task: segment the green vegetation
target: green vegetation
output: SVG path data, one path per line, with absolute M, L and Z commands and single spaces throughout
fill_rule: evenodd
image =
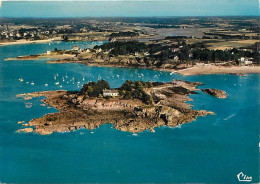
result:
M 112 54 L 116 56 L 121 55 L 135 54 L 135 52 L 142 52 L 146 51 L 147 47 L 144 43 L 139 42 L 135 41 L 130 41 L 128 42 L 114 42 L 106 43 L 100 46 L 95 46 L 94 49 L 98 49 L 101 48 L 102 50 L 109 51 L 110 49 L 110 54 Z
M 113 42 L 107 43 L 101 46 L 96 46 L 95 49 L 101 48 L 102 50 L 107 51 L 112 55 L 116 56 L 121 55 L 135 55 L 138 62 L 142 57 L 147 67 L 152 66 L 160 67 L 164 64 L 170 63 L 175 65 L 185 63 L 189 63 L 193 61 L 208 62 L 212 62 L 214 63 L 226 61 L 237 61 L 241 57 L 255 58 L 254 59 L 256 63 L 259 56 L 256 48 L 254 51 L 246 51 L 241 49 L 219 50 L 213 50 L 207 49 L 204 42 L 200 42 L 193 44 L 187 44 L 182 37 L 168 37 L 174 39 L 179 43 L 175 44 L 167 45 L 151 43 L 153 44 L 147 44 L 140 42 L 135 41 L 123 42 Z M 134 54 L 138 52 L 138 55 Z
M 138 99 L 142 101 L 143 103 L 148 104 L 152 104 L 153 102 L 153 100 L 151 96 L 146 93 L 145 94 L 144 88 L 149 88 L 153 87 L 153 83 L 151 82 L 147 82 L 137 81 L 133 82 L 129 80 L 127 80 L 119 89 L 121 95 L 123 99 Z M 157 84 L 159 83 L 155 83 L 155 85 Z
M 93 97 L 100 97 L 102 95 L 102 91 L 105 89 L 110 89 L 110 86 L 108 82 L 104 80 L 100 80 L 97 82 L 90 82 L 86 84 L 84 84 L 80 92 L 80 93 L 86 95 L 84 96 Z
M 121 98 L 124 99 L 128 100 L 133 99 L 137 99 L 143 102 L 144 103 L 149 105 L 153 103 L 153 98 L 144 91 L 145 88 L 149 88 L 157 86 L 162 84 L 164 83 L 154 82 L 150 82 L 134 81 L 127 80 L 118 90 L 119 93 Z M 80 92 L 80 94 L 85 96 L 86 97 L 102 98 L 102 94 L 104 89 L 110 89 L 110 86 L 108 82 L 104 80 L 100 80 L 97 82 L 90 82 L 86 84 L 84 84 Z
M 113 33 L 110 35 L 111 38 L 116 37 L 132 37 L 139 36 L 139 34 L 135 32 L 127 31 L 129 32 L 125 32 Z

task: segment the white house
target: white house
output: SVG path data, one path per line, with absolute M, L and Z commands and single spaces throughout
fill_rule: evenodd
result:
M 77 51 L 81 50 L 79 49 L 81 48 L 77 46 L 73 46 L 72 50 Z
M 118 91 L 116 90 L 105 90 L 107 89 L 103 90 L 103 97 L 115 97 L 119 95 Z
M 102 49 L 100 48 L 96 50 L 96 53 L 98 53 L 102 52 Z
M 245 65 L 250 65 L 254 62 L 251 60 L 246 60 L 245 63 Z
M 179 61 L 179 57 L 177 56 L 176 56 L 172 59 L 175 61 Z
M 51 51 L 49 50 L 47 50 L 46 54 L 49 55 L 51 55 Z
M 241 57 L 239 60 L 242 65 L 251 65 L 253 62 L 253 58 L 249 58 Z
M 92 51 L 90 49 L 86 49 L 86 53 L 90 53 Z

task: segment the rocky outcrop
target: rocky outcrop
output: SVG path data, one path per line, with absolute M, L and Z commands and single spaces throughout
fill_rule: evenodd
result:
M 202 89 L 203 92 L 210 95 L 215 97 L 218 98 L 224 98 L 222 99 L 227 98 L 226 92 L 221 90 L 216 89 L 212 89 L 208 88 L 210 89 Z
M 184 123 L 190 122 L 194 120 L 199 116 L 203 116 L 214 113 L 202 110 L 192 110 L 190 105 L 185 102 L 191 99 L 187 96 L 190 94 L 196 94 L 196 86 L 202 84 L 183 81 L 174 81 L 170 83 L 161 83 L 157 86 L 144 89 L 144 91 L 154 99 L 153 104 L 149 105 L 145 104 L 138 99 L 125 100 L 118 98 L 105 99 L 103 98 L 92 98 L 84 96 L 78 92 L 52 91 L 41 92 L 18 95 L 18 97 L 29 97 L 44 96 L 47 98 L 41 101 L 58 109 L 60 112 L 47 114 L 42 117 L 31 120 L 28 124 L 23 124 L 34 128 L 34 130 L 30 129 L 21 129 L 20 131 L 38 133 L 44 135 L 50 134 L 54 132 L 68 132 L 84 128 L 85 129 L 94 129 L 104 124 L 109 123 L 113 124 L 114 128 L 122 131 L 133 132 L 140 132 L 147 130 L 154 132 L 154 128 L 162 126 L 169 126 L 174 127 Z
M 21 129 L 17 130 L 18 133 L 22 132 L 29 133 L 33 132 L 33 128 L 23 128 L 25 129 Z

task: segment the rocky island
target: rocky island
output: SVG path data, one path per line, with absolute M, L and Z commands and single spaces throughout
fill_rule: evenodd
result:
M 202 89 L 203 92 L 210 95 L 215 97 L 218 98 L 227 98 L 226 92 L 221 90 L 216 89 L 212 89 L 208 88 L 210 89 Z
M 175 80 L 169 83 L 150 82 L 134 81 L 126 81 L 119 89 L 110 89 L 109 85 L 106 81 L 102 80 L 97 82 L 91 82 L 84 85 L 80 91 L 51 91 L 39 92 L 17 95 L 17 97 L 23 97 L 23 98 L 44 96 L 47 98 L 41 101 L 58 109 L 60 112 L 43 115 L 43 117 L 34 119 L 24 126 L 31 127 L 18 130 L 18 132 L 32 132 L 32 127 L 34 128 L 33 132 L 45 135 L 55 132 L 68 132 L 83 128 L 92 130 L 104 124 L 109 123 L 113 124 L 113 127 L 118 130 L 137 133 L 146 130 L 154 132 L 154 128 L 162 126 L 166 126 L 175 127 L 184 123 L 188 123 L 194 120 L 199 116 L 204 116 L 215 113 L 202 110 L 195 110 L 191 109 L 191 105 L 185 102 L 192 100 L 188 95 L 193 94 L 197 94 L 197 86 L 202 84 L 200 83 Z

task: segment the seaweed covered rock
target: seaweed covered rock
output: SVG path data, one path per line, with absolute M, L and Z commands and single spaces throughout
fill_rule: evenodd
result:
M 202 89 L 203 92 L 210 95 L 215 97 L 218 98 L 224 98 L 222 99 L 227 98 L 226 92 L 221 90 L 216 89 L 212 89 L 208 88 L 209 89 Z

